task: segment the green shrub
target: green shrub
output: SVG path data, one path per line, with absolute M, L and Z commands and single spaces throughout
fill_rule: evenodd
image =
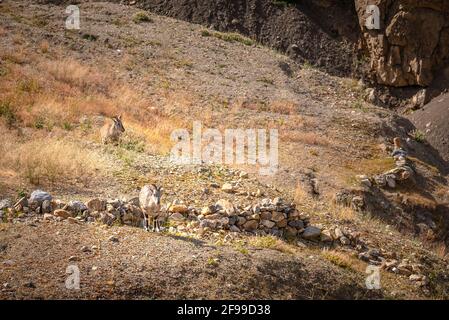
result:
M 16 114 L 16 110 L 9 101 L 1 101 L 0 104 L 0 117 L 1 117 L 5 118 L 7 125 L 10 126 L 14 125 L 15 123 L 18 119 Z
M 425 133 L 417 129 L 415 129 L 410 133 L 414 140 L 420 143 L 424 143 L 426 139 L 425 137 Z
M 133 22 L 139 24 L 137 23 L 148 22 L 152 22 L 151 18 L 148 16 L 146 12 L 142 11 L 138 12 L 133 16 Z

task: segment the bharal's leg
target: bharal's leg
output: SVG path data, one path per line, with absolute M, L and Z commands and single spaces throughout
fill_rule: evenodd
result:
M 148 221 L 145 213 L 143 214 L 144 218 L 144 227 L 145 231 L 148 231 Z

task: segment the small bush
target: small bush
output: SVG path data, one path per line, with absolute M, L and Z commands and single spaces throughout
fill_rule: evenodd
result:
M 338 266 L 345 269 L 350 268 L 352 268 L 352 264 L 353 264 L 350 258 L 343 253 L 337 251 L 331 250 L 325 250 L 321 252 L 325 259 Z
M 18 89 L 23 92 L 31 93 L 35 93 L 39 91 L 40 90 L 40 86 L 38 82 L 34 79 L 23 79 L 18 82 Z
M 201 31 L 201 35 L 205 37 L 213 36 L 214 37 L 218 39 L 220 39 L 227 42 L 239 42 L 246 45 L 250 46 L 254 44 L 254 41 L 251 39 L 241 35 L 237 33 L 231 33 L 213 32 L 205 29 Z
M 208 30 L 205 29 L 201 31 L 201 35 L 205 37 L 213 36 L 212 35 L 212 33 Z
M 1 117 L 5 118 L 7 125 L 10 126 L 14 125 L 15 123 L 18 119 L 16 114 L 16 110 L 13 106 L 9 101 L 1 101 L 0 104 L 0 117 Z
M 133 16 L 133 22 L 139 24 L 137 23 L 148 22 L 152 22 L 151 18 L 148 16 L 146 12 L 142 11 L 138 12 Z
M 414 129 L 410 134 L 414 140 L 420 143 L 424 143 L 426 139 L 425 137 L 425 133 L 417 129 Z
M 65 182 L 71 179 L 87 179 L 100 168 L 101 159 L 97 155 L 82 149 L 76 144 L 60 140 L 39 139 L 21 144 L 14 143 L 15 148 L 6 154 L 0 161 L 0 165 L 4 168 L 9 168 L 14 170 L 21 176 L 31 183 L 37 185 L 45 183 Z M 8 145 L 4 145 L 5 150 L 11 149 Z
M 143 152 L 145 151 L 145 142 L 144 138 L 139 137 L 134 134 L 130 133 L 128 133 L 124 135 L 120 141 L 120 146 L 128 151 Z
M 271 249 L 286 253 L 290 253 L 290 254 L 294 253 L 294 250 L 287 244 L 281 240 L 274 236 L 268 235 L 270 236 L 260 236 L 254 237 L 250 239 L 249 244 L 250 245 L 254 247 Z

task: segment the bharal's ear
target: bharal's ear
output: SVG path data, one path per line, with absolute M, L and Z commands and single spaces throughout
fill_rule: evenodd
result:
M 160 194 L 161 193 L 165 190 L 161 187 L 159 187 Z
M 117 119 L 121 121 L 122 117 L 122 115 L 121 114 L 117 116 Z

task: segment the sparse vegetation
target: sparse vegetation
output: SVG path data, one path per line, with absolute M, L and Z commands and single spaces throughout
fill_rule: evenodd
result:
M 214 31 L 205 30 L 201 30 L 201 35 L 204 37 L 209 37 L 211 36 L 224 41 L 231 42 L 237 42 L 250 46 L 254 45 L 254 41 L 251 39 L 241 35 L 237 33 L 226 33 Z
M 8 282 L 0 296 L 26 297 L 31 291 L 37 297 L 46 297 L 46 290 L 59 288 L 46 270 L 59 270 L 58 282 L 65 273 L 55 264 L 85 246 L 95 254 L 77 253 L 87 266 L 93 258 L 102 276 L 85 278 L 87 286 L 100 288 L 92 296 L 110 297 L 101 287 L 128 284 L 131 291 L 124 287 L 116 288 L 131 297 L 151 291 L 164 297 L 301 298 L 331 298 L 388 297 L 391 291 L 412 298 L 433 297 L 441 275 L 435 267 L 443 265 L 448 252 L 444 243 L 406 233 L 423 229 L 427 235 L 440 236 L 445 227 L 444 216 L 435 214 L 449 199 L 446 177 L 423 156 L 426 144 L 409 152 L 420 158 L 409 157 L 417 176 L 416 185 L 402 181 L 394 187 L 361 186 L 361 175 L 373 176 L 396 167 L 389 154 L 395 124 L 390 121 L 391 110 L 368 106 L 361 98 L 366 92 L 357 80 L 332 75 L 306 61 L 302 68 L 288 57 L 239 34 L 219 32 L 183 22 L 152 15 L 110 2 L 95 2 L 85 6 L 82 19 L 94 22 L 86 29 L 61 32 L 58 9 L 44 3 L 35 4 L 24 15 L 14 14 L 16 1 L 1 5 L 0 41 L 6 47 L 0 54 L 0 194 L 14 201 L 39 188 L 49 192 L 59 201 L 79 200 L 119 198 L 125 206 L 112 212 L 115 220 L 97 226 L 91 219 L 108 219 L 105 209 L 79 215 L 73 224 L 48 217 L 48 223 L 27 223 L 45 217 L 7 209 L 2 219 L 13 230 L 5 238 L 9 247 L 3 260 L 13 258 L 17 265 L 2 272 L 2 283 Z M 202 121 L 204 129 L 254 128 L 279 130 L 279 169 L 274 176 L 259 177 L 262 160 L 255 165 L 177 165 L 167 156 L 175 142 L 170 137 L 174 129 L 186 128 L 189 134 L 194 120 Z M 162 234 L 149 234 L 142 231 L 142 218 L 135 197 L 143 184 L 156 183 L 164 187 L 163 207 L 179 203 L 184 206 L 182 216 L 171 214 Z M 385 270 L 382 276 L 382 290 L 374 293 L 364 288 L 366 261 L 376 260 L 376 248 L 380 255 L 378 263 L 427 257 L 423 273 L 430 277 L 429 295 L 405 276 Z M 125 130 L 118 141 L 102 145 L 99 129 L 112 116 L 123 115 Z M 330 201 L 337 191 L 344 191 L 339 199 L 354 207 L 363 200 L 351 201 L 350 195 L 366 195 L 364 208 L 359 211 Z M 219 199 L 231 201 L 239 215 L 225 215 L 212 209 Z M 37 283 L 35 290 L 15 289 L 25 272 Z M 266 203 L 278 197 L 285 200 L 285 206 L 267 210 Z M 29 268 L 29 261 L 45 250 L 44 263 Z M 64 290 L 50 293 L 57 298 L 76 293 Z M 220 187 L 231 182 L 235 193 L 226 193 Z M 49 234 L 65 246 L 49 246 Z M 112 267 L 124 261 L 133 262 L 114 271 Z M 270 235 L 270 231 L 282 231 L 282 238 Z M 161 280 L 160 265 L 168 266 Z M 206 208 L 211 216 L 197 217 Z M 137 273 L 145 280 L 142 284 L 134 279 Z M 415 208 L 424 218 L 413 216 Z M 27 250 L 26 243 L 33 243 L 33 250 Z M 117 241 L 107 241 L 112 232 Z M 256 228 L 255 235 L 243 231 Z M 81 294 L 88 298 L 90 293 L 84 290 Z M 119 290 L 113 290 L 111 294 L 120 296 Z M 430 224 L 418 226 L 418 220 Z M 390 215 L 390 208 L 399 209 Z
M 14 170 L 21 176 L 27 179 L 28 182 L 35 185 L 40 185 L 48 183 L 55 183 L 59 181 L 63 181 L 67 182 L 85 178 L 90 174 L 98 174 L 97 170 L 101 168 L 101 161 L 99 156 L 84 150 L 76 144 L 60 140 L 47 140 L 44 141 L 40 140 L 35 140 L 19 144 L 15 143 L 15 148 L 4 154 L 0 165 L 4 168 L 9 168 Z M 10 142 L 2 147 L 8 150 Z
M 248 245 L 258 248 L 264 248 L 276 250 L 285 253 L 293 254 L 294 252 L 293 248 L 291 247 L 286 243 L 278 238 L 274 236 L 269 235 L 267 236 L 258 236 L 252 237 L 249 241 Z
M 426 140 L 425 135 L 426 134 L 418 129 L 416 129 L 411 132 L 410 133 L 411 137 L 416 141 L 420 143 L 424 143 Z
M 345 269 L 352 269 L 353 267 L 353 263 L 351 259 L 345 254 L 341 252 L 333 250 L 328 250 L 326 249 L 322 251 L 322 255 L 325 259 L 338 266 Z
M 141 11 L 134 14 L 133 18 L 133 22 L 137 24 L 141 23 L 145 23 L 152 22 L 152 20 L 149 15 L 145 12 L 143 11 Z
M 296 130 L 284 130 L 286 131 L 281 131 L 280 136 L 283 141 L 296 142 L 302 143 L 306 145 L 317 146 L 327 146 L 330 144 L 329 140 L 325 137 L 317 133 L 313 132 L 307 132 Z

